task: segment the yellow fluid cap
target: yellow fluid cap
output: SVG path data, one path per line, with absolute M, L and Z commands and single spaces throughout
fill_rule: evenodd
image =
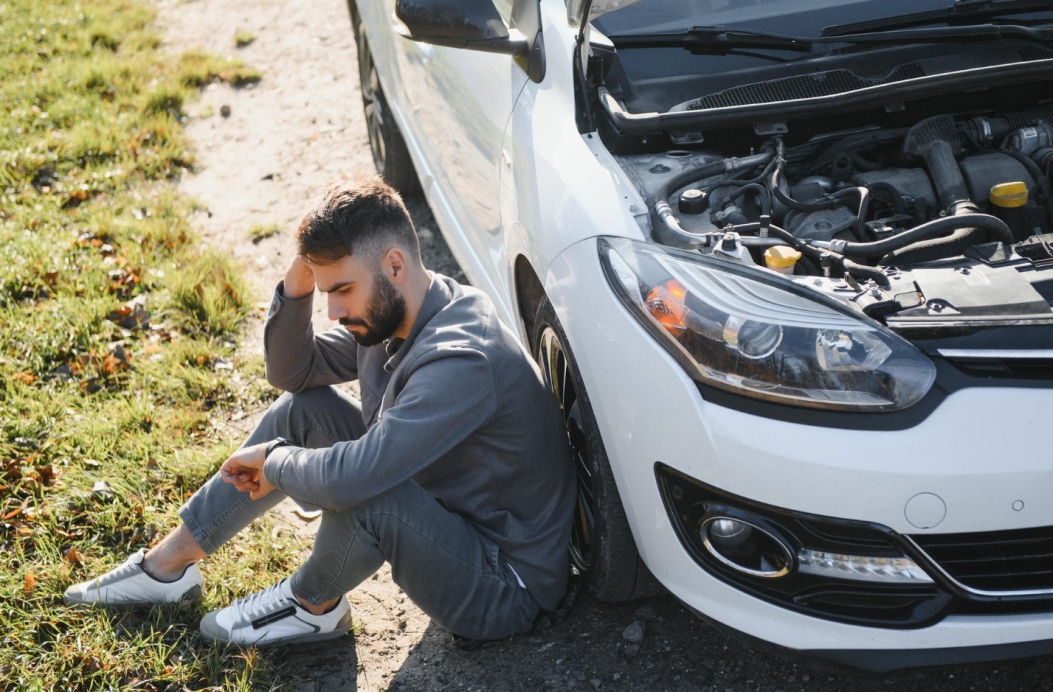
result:
M 989 198 L 991 203 L 999 207 L 1006 208 L 1016 208 L 1024 206 L 1029 201 L 1029 195 L 1027 185 L 1023 182 L 1009 182 L 995 185 L 991 188 Z
M 773 246 L 766 250 L 764 256 L 766 265 L 770 268 L 782 268 L 791 267 L 803 256 L 800 252 L 788 246 Z

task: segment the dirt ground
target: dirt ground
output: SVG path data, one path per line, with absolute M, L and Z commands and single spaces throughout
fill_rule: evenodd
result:
M 667 595 L 636 603 L 611 605 L 584 598 L 566 622 L 541 634 L 524 636 L 474 654 L 454 648 L 450 635 L 431 621 L 399 591 L 386 569 L 351 593 L 356 635 L 321 645 L 265 653 L 282 664 L 283 688 L 318 692 L 336 690 L 534 690 L 551 689 L 776 691 L 893 690 L 1053 690 L 1053 662 L 1047 661 L 908 674 L 886 680 L 859 680 L 817 672 L 801 664 L 760 653 L 707 626 Z M 199 170 L 180 185 L 204 204 L 195 221 L 208 242 L 231 251 L 249 267 L 257 286 L 258 316 L 250 325 L 244 349 L 260 350 L 263 310 L 292 256 L 291 236 L 307 202 L 329 182 L 349 174 L 373 172 L 361 106 L 354 44 L 345 0 L 160 0 L 159 5 L 168 43 L 173 52 L 194 48 L 237 57 L 262 70 L 264 78 L 257 86 L 237 90 L 214 84 L 192 108 L 188 128 L 197 150 Z M 406 199 L 420 234 L 427 267 L 463 280 L 423 198 Z M 638 652 L 628 648 L 622 631 L 637 620 L 645 624 L 645 636 Z M 285 504 L 279 510 L 292 529 L 308 538 L 314 530 Z M 254 244 L 248 233 L 257 224 L 277 224 L 282 231 Z M 235 49 L 234 34 L 240 30 L 257 36 L 249 46 Z M 316 326 L 328 329 L 323 300 L 316 303 Z

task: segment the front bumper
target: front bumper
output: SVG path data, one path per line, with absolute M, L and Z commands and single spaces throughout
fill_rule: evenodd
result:
M 654 465 L 659 462 L 729 493 L 787 510 L 878 524 L 904 535 L 966 533 L 1053 525 L 1053 455 L 1044 441 L 1047 413 L 1053 410 L 1053 389 L 976 388 L 953 392 L 915 426 L 895 431 L 831 428 L 768 418 L 705 401 L 693 381 L 616 300 L 600 269 L 595 239 L 572 245 L 551 264 L 545 288 L 559 315 L 589 394 L 640 554 L 656 577 L 689 607 L 724 626 L 786 650 L 805 653 L 923 652 L 919 661 L 927 665 L 953 661 L 939 653 L 981 647 L 995 658 L 1014 657 L 1005 646 L 1040 656 L 1053 638 L 1053 612 L 1006 615 L 951 615 L 930 626 L 910 630 L 867 627 L 813 617 L 759 599 L 708 574 L 690 555 L 674 532 L 655 481 Z M 946 509 L 933 527 L 921 530 L 908 519 L 910 500 L 924 494 L 937 496 Z

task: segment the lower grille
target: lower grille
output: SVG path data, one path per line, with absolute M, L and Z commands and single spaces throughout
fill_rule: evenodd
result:
M 912 535 L 911 539 L 950 576 L 964 586 L 979 590 L 997 592 L 1009 592 L 1053 589 L 1053 526 L 1027 529 L 976 533 L 933 535 Z

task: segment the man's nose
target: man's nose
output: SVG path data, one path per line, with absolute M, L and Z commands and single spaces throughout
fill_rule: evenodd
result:
M 331 321 L 337 321 L 347 316 L 348 315 L 347 311 L 334 297 L 330 297 L 327 304 L 328 310 L 328 316 Z

